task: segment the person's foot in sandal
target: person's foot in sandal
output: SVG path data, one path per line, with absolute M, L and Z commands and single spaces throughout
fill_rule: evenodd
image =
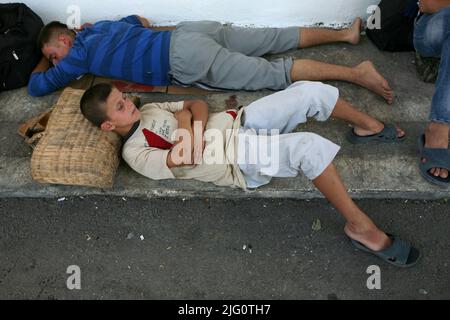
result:
M 353 201 L 347 191 L 347 187 L 343 183 L 338 174 L 333 164 L 330 164 L 319 176 L 312 181 L 314 185 L 337 210 L 346 220 L 344 231 L 347 236 L 352 240 L 353 245 L 358 245 L 359 249 L 369 252 L 385 261 L 393 264 L 399 267 L 409 267 L 415 264 L 420 257 L 419 251 L 409 244 L 395 237 L 389 236 L 376 226 L 375 222 Z
M 405 268 L 412 267 L 418 262 L 421 257 L 420 251 L 409 243 L 393 235 L 385 233 L 372 224 L 362 224 L 358 226 L 347 223 L 344 229 L 346 235 L 350 238 L 353 245 L 358 249 L 372 254 L 388 263 L 398 267 Z M 361 227 L 365 225 L 367 227 Z
M 376 142 L 391 143 L 403 141 L 406 136 L 404 131 L 398 127 L 391 124 L 385 124 L 364 112 L 360 111 L 357 109 L 344 99 L 339 98 L 331 114 L 332 118 L 343 120 L 347 122 L 353 126 L 353 128 L 347 135 L 347 139 L 352 143 L 359 143 Z
M 425 179 L 432 183 L 445 186 L 450 186 L 449 170 L 450 168 L 450 150 L 448 150 L 449 142 L 450 125 L 432 122 L 426 128 L 424 137 L 420 137 L 419 142 L 419 150 L 421 154 L 421 161 L 420 170 Z
M 378 123 L 375 128 L 373 126 L 369 129 L 354 126 L 347 135 L 347 140 L 353 144 L 366 143 L 370 142 L 385 143 L 393 143 L 400 142 L 404 140 L 406 136 L 405 132 L 400 128 L 392 124 L 385 124 L 381 122 L 377 121 Z

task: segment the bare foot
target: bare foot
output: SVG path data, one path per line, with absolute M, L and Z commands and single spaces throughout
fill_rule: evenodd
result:
M 352 27 L 347 30 L 348 34 L 347 42 L 355 45 L 359 43 L 360 42 L 361 30 L 362 21 L 359 17 L 354 20 Z
M 357 241 L 361 243 L 368 248 L 374 251 L 380 251 L 385 249 L 391 245 L 392 243 L 391 239 L 383 232 L 373 225 L 372 227 L 364 230 L 359 227 L 353 225 L 347 222 L 344 229 L 345 234 L 352 239 Z
M 376 93 L 383 97 L 387 102 L 387 103 L 392 104 L 393 100 L 393 92 L 388 83 L 386 79 L 377 71 L 375 67 L 371 61 L 365 61 L 360 64 L 354 68 L 357 75 L 355 79 L 356 83 Z
M 425 148 L 439 148 L 448 149 L 449 141 L 449 136 L 448 138 L 450 128 L 448 125 L 437 123 L 432 122 L 428 126 L 425 131 Z M 428 171 L 436 177 L 440 177 L 444 179 L 448 178 L 449 174 L 448 170 L 444 168 L 433 168 Z M 426 159 L 423 158 L 421 162 L 426 163 Z

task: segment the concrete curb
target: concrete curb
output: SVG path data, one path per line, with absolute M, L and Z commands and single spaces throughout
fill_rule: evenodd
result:
M 408 133 L 408 139 L 405 143 L 396 145 L 374 145 L 354 146 L 345 141 L 345 134 L 349 129 L 347 125 L 340 121 L 330 120 L 325 123 L 310 122 L 300 126 L 298 130 L 315 132 L 342 146 L 335 163 L 351 195 L 355 198 L 437 199 L 450 197 L 450 190 L 429 184 L 420 176 L 418 168 L 417 137 L 422 133 L 427 121 L 429 107 L 434 90 L 433 85 L 423 83 L 418 79 L 413 62 L 413 53 L 388 53 L 378 51 L 366 38 L 357 46 L 341 44 L 289 52 L 288 56 L 303 58 L 308 58 L 347 65 L 353 65 L 368 59 L 372 60 L 397 93 L 394 105 L 389 106 L 381 99 L 367 90 L 348 83 L 329 82 L 338 87 L 342 96 L 359 108 L 385 122 L 398 124 Z M 0 155 L 0 197 L 69 197 L 91 195 L 107 195 L 125 197 L 157 198 L 162 197 L 190 198 L 197 197 L 220 198 L 285 198 L 308 199 L 323 197 L 303 175 L 292 179 L 275 179 L 268 185 L 251 192 L 243 192 L 237 189 L 215 187 L 214 185 L 195 181 L 152 181 L 139 175 L 123 164 L 119 168 L 115 182 L 115 187 L 109 190 L 82 187 L 51 185 L 41 185 L 31 180 L 29 169 L 31 150 L 16 133 L 19 123 L 45 110 L 58 99 L 55 95 L 39 98 L 33 98 L 27 95 L 26 87 L 18 90 L 0 93 L 0 140 L 2 144 Z M 211 107 L 211 112 L 225 109 L 224 101 L 230 94 L 236 94 L 240 103 L 244 105 L 273 92 L 267 90 L 257 92 L 229 92 L 212 94 L 205 97 Z M 196 96 L 153 94 L 141 95 L 142 101 L 177 101 L 185 99 L 200 98 Z

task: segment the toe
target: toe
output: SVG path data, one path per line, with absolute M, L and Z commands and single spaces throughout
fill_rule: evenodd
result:
M 405 133 L 401 128 L 397 127 L 397 134 L 399 138 L 401 138 L 405 136 Z
M 392 104 L 393 100 L 393 94 L 391 93 L 384 93 L 383 96 L 388 103 L 391 104 Z
M 440 176 L 440 168 L 435 168 L 434 174 L 436 177 Z
M 387 92 L 392 92 L 392 90 L 389 85 L 387 81 L 385 80 L 382 85 L 384 90 L 389 91 Z
M 392 104 L 393 102 L 393 98 L 389 96 L 383 95 L 383 97 L 386 101 L 388 104 Z

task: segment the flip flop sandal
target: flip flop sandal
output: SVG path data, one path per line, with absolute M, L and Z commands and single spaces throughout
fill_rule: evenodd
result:
M 406 139 L 406 135 L 402 137 L 398 137 L 397 128 L 392 124 L 385 124 L 384 128 L 381 132 L 371 135 L 367 136 L 363 136 L 357 135 L 353 129 L 350 130 L 346 137 L 349 142 L 353 144 L 359 144 L 371 142 L 382 143 L 395 143 L 402 142 Z
M 421 254 L 419 250 L 411 245 L 410 243 L 400 239 L 396 236 L 387 233 L 392 242 L 391 246 L 381 251 L 374 251 L 365 246 L 361 243 L 355 240 L 351 239 L 352 244 L 358 249 L 372 254 L 380 258 L 386 262 L 395 266 L 403 268 L 408 268 L 413 266 L 417 264 L 421 257 Z
M 425 148 L 425 135 L 420 135 L 418 142 L 420 157 L 419 169 L 422 176 L 429 182 L 438 185 L 446 187 L 450 186 L 450 176 L 446 178 L 436 177 L 428 171 L 433 168 L 444 168 L 450 171 L 450 149 L 432 148 Z M 425 163 L 421 162 L 422 158 L 426 159 Z

